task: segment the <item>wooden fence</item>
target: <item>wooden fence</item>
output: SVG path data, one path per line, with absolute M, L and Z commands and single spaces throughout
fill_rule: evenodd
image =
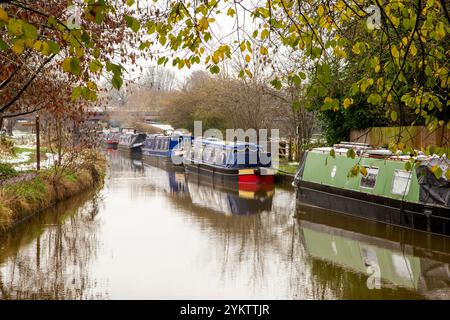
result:
M 388 145 L 391 142 L 402 142 L 406 145 L 418 149 L 432 145 L 450 147 L 450 130 L 443 128 L 439 128 L 433 131 L 429 131 L 425 126 L 408 126 L 404 127 L 374 127 L 364 130 L 351 130 L 350 135 L 350 141 L 366 143 L 376 147 Z

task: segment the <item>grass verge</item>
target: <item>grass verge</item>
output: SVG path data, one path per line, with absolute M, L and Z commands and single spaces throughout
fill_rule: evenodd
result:
M 82 159 L 78 165 L 58 170 L 52 169 L 40 171 L 37 176 L 30 180 L 12 184 L 6 184 L 0 188 L 0 232 L 10 228 L 18 222 L 30 216 L 31 215 L 49 207 L 60 201 L 87 189 L 97 186 L 103 183 L 106 164 L 104 157 L 95 151 L 90 150 L 83 154 Z

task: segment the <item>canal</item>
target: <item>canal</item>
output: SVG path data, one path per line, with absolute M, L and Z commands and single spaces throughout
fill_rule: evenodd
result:
M 144 163 L 138 159 L 132 159 L 115 150 L 109 150 L 109 168 L 104 187 L 97 191 L 90 191 L 67 200 L 23 223 L 0 238 L 0 299 L 236 299 L 330 299 L 427 298 L 450 299 L 450 240 L 320 211 L 296 204 L 294 191 L 289 185 L 259 190 L 236 190 L 191 177 L 186 177 L 183 171 L 160 163 Z

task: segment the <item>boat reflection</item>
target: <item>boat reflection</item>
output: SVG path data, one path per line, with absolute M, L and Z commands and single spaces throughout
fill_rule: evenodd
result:
M 139 159 L 135 159 L 123 157 L 119 157 L 118 161 L 122 163 L 128 162 L 128 166 L 132 166 L 136 170 L 143 169 L 150 185 L 167 193 L 181 197 L 188 197 L 194 206 L 203 208 L 227 215 L 249 215 L 271 210 L 274 190 L 274 185 L 267 184 L 263 185 L 251 185 L 243 186 L 236 183 L 218 182 L 214 180 L 197 175 L 191 176 L 186 176 L 182 167 L 172 165 L 170 161 L 159 158 L 147 158 L 143 161 Z
M 427 298 L 440 299 L 450 299 L 450 241 L 445 237 L 431 241 L 429 235 L 398 228 L 387 228 L 383 225 L 386 230 L 382 232 L 379 224 L 348 217 L 336 217 L 336 219 L 329 219 L 329 213 L 317 208 L 304 208 L 298 208 L 297 215 L 304 247 L 306 251 L 313 260 L 317 260 L 338 266 L 367 278 L 366 285 L 368 289 L 395 288 L 402 288 L 414 291 Z M 321 279 L 322 268 L 315 267 L 316 275 Z
M 217 184 L 212 180 L 199 175 L 193 176 L 187 176 L 188 188 L 191 200 L 194 205 L 212 210 L 227 215 L 250 215 L 266 211 L 270 211 L 272 207 L 272 201 L 274 190 L 274 185 L 261 185 L 237 186 L 237 184 L 226 184 L 228 183 Z

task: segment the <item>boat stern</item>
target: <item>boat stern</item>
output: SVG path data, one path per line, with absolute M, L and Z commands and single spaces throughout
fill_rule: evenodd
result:
M 239 183 L 248 184 L 273 184 L 275 180 L 275 170 L 272 168 L 261 167 L 261 168 L 244 169 L 240 169 L 238 179 Z

